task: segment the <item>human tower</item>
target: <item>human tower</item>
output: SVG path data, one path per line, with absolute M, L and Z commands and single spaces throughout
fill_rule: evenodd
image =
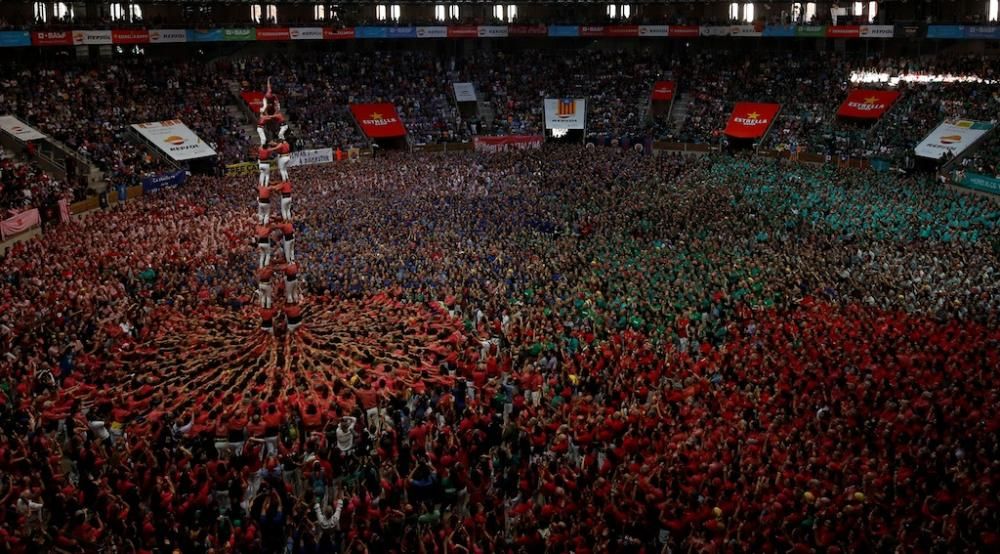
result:
M 258 152 L 259 164 L 258 203 L 256 241 L 258 249 L 257 278 L 261 330 L 273 335 L 280 316 L 284 316 L 286 330 L 292 334 L 302 323 L 302 314 L 299 267 L 295 262 L 294 245 L 294 228 L 291 210 L 292 186 L 288 172 L 292 143 L 287 124 L 281 110 L 278 98 L 272 93 L 270 80 L 259 115 L 257 131 L 261 142 Z M 271 184 L 271 160 L 276 160 L 281 180 Z M 277 214 L 272 209 L 276 199 L 278 206 Z

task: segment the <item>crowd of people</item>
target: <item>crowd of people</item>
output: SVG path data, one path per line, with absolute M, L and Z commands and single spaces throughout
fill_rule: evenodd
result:
M 39 167 L 37 163 L 20 161 L 12 157 L 5 157 L 0 148 L 0 219 L 26 209 L 50 205 L 64 198 L 73 200 L 73 192 L 72 188 L 53 178 Z
M 0 541 L 8 551 L 352 552 L 989 551 L 998 545 L 1000 358 L 1000 209 L 988 199 L 954 192 L 921 178 L 749 158 L 650 156 L 615 148 L 549 147 L 505 154 L 401 155 L 298 168 L 293 172 L 296 255 L 307 295 L 305 323 L 295 334 L 259 332 L 254 298 L 253 187 L 250 177 L 194 177 L 188 184 L 67 225 L 7 253 L 0 289 Z

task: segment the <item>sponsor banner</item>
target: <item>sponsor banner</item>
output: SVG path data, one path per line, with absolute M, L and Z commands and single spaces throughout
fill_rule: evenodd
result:
M 514 150 L 539 149 L 544 141 L 544 137 L 536 135 L 513 135 L 509 136 L 480 136 L 474 137 L 474 150 L 481 152 L 488 152 L 493 153 Z
M 985 122 L 979 122 L 968 120 L 957 120 L 955 121 L 945 121 L 936 128 L 915 148 L 915 152 L 918 156 L 935 159 L 939 159 L 949 153 L 958 155 L 992 129 L 992 124 Z
M 972 173 L 966 172 L 964 177 L 958 182 L 962 186 L 971 189 L 996 195 L 1000 195 L 1000 179 L 976 173 Z
M 798 26 L 796 29 L 796 37 L 826 37 L 826 26 Z
M 254 91 L 243 91 L 239 94 L 255 115 L 260 114 L 263 104 L 265 96 L 264 92 Z
M 146 177 L 142 179 L 142 186 L 144 194 L 149 194 L 158 192 L 162 190 L 172 189 L 186 182 L 187 178 L 187 173 L 183 170 Z
M 922 27 L 916 24 L 904 25 L 901 24 L 896 26 L 895 32 L 895 36 L 899 36 L 911 38 L 914 38 L 923 36 Z
M 746 25 L 734 25 L 730 27 L 730 35 L 736 37 L 759 37 L 763 36 L 763 26 L 760 26 L 752 24 Z
M 273 28 L 259 28 L 255 29 L 255 39 L 258 41 L 286 41 L 290 40 L 290 30 L 286 27 L 275 27 Z
M 258 163 L 256 162 L 244 162 L 225 166 L 225 176 L 257 175 L 259 170 Z
M 668 25 L 640 25 L 638 29 L 639 35 L 641 37 L 668 37 Z
M 109 45 L 113 44 L 113 33 L 109 30 L 85 30 L 81 31 L 73 31 L 72 38 L 74 45 Z
M 257 30 L 253 28 L 235 28 L 231 29 L 222 29 L 222 40 L 227 41 L 253 41 L 257 39 Z
M 509 36 L 526 37 L 544 37 L 548 35 L 548 28 L 544 25 L 515 25 L 508 28 Z
M 956 25 L 929 25 L 927 29 L 927 38 L 932 39 L 961 39 L 965 37 L 965 33 L 963 27 Z
M 861 89 L 851 91 L 846 99 L 838 109 L 837 116 L 861 119 L 878 119 L 893 105 L 900 95 L 899 91 L 887 90 L 868 90 Z
M 7 115 L 0 117 L 0 129 L 16 138 L 22 142 L 34 140 L 44 139 L 45 135 L 13 116 Z
M 895 27 L 892 25 L 862 25 L 860 28 L 860 38 L 893 38 L 895 34 Z
M 447 28 L 447 36 L 450 38 L 477 38 L 479 35 L 479 30 L 477 26 L 454 26 Z
M 417 38 L 448 38 L 448 28 L 444 26 L 418 26 L 416 29 Z
M 673 99 L 676 88 L 675 81 L 657 81 L 654 86 L 651 96 L 652 101 L 670 101 Z
M 223 37 L 223 30 L 219 29 L 214 29 L 200 30 L 196 29 L 187 31 L 187 40 L 190 42 L 216 42 L 224 40 Z
M 568 25 L 552 25 L 548 27 L 548 37 L 576 37 L 580 36 L 580 30 L 578 26 Z
M 569 98 L 555 99 L 548 98 L 544 100 L 545 129 L 584 129 L 586 120 L 586 103 L 585 99 L 577 98 Z
M 0 31 L 0 47 L 13 47 L 30 46 L 32 42 L 30 33 L 26 31 Z
M 700 26 L 674 26 L 672 25 L 668 27 L 668 36 L 679 38 L 695 38 L 700 36 Z
M 14 216 L 6 220 L 0 221 L 0 240 L 4 240 L 9 237 L 19 234 L 27 230 L 40 224 L 40 214 L 37 208 L 33 208 L 21 212 Z
M 291 40 L 322 40 L 324 37 L 324 29 L 320 27 L 293 27 L 289 29 L 289 35 Z
M 964 34 L 965 38 L 974 39 L 1000 39 L 1000 27 L 986 26 L 966 26 L 964 29 Z
M 149 42 L 153 44 L 168 43 L 182 43 L 187 42 L 187 31 L 180 29 L 155 29 L 149 31 Z
M 580 36 L 585 37 L 629 38 L 639 37 L 639 26 L 635 25 L 612 25 L 610 26 L 584 26 L 580 27 Z
M 716 37 L 725 36 L 729 36 L 730 32 L 730 26 L 700 26 L 700 36 L 712 36 Z
M 346 28 L 323 28 L 323 40 L 352 40 L 356 37 L 356 33 L 354 27 L 350 27 Z
M 174 160 L 179 161 L 213 156 L 217 153 L 208 144 L 204 142 L 180 120 L 166 120 L 168 121 L 153 122 L 138 124 L 132 124 L 133 129 Z
M 372 104 L 350 104 L 350 110 L 364 133 L 370 138 L 382 138 L 401 137 L 406 135 L 406 130 L 393 104 L 389 103 L 376 103 Z
M 504 38 L 509 36 L 509 31 L 507 26 L 478 26 L 478 38 Z
M 388 38 L 388 27 L 382 27 L 362 26 L 355 28 L 355 37 L 359 39 L 383 39 Z
M 840 26 L 830 26 L 826 28 L 826 36 L 829 38 L 860 38 L 860 26 L 854 25 L 842 25 Z
M 392 27 L 388 28 L 388 38 L 393 39 L 400 39 L 417 38 L 416 27 L 412 26 L 405 26 L 403 27 Z
M 112 30 L 112 42 L 115 44 L 146 44 L 150 42 L 149 32 L 144 29 L 121 29 L 117 30 Z
M 580 26 L 580 37 L 601 37 L 605 36 L 605 26 Z
M 332 148 L 325 148 L 321 149 L 315 149 L 296 151 L 290 152 L 288 165 L 291 167 L 332 163 L 334 160 L 334 152 Z
M 461 83 L 455 82 L 453 85 L 455 96 L 457 102 L 476 102 L 476 96 L 474 86 L 472 83 Z
M 36 46 L 68 46 L 73 44 L 73 33 L 69 31 L 48 31 L 44 32 L 31 32 L 31 43 Z
M 725 129 L 725 134 L 732 137 L 753 139 L 762 137 L 776 117 L 780 108 L 780 104 L 766 103 L 738 102 L 735 106 Z
M 796 27 L 792 25 L 766 25 L 763 31 L 763 37 L 796 37 Z

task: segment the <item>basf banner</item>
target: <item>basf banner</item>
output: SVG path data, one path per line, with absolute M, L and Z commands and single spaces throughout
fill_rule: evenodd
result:
M 44 139 L 45 135 L 23 122 L 12 116 L 7 115 L 5 116 L 0 116 L 0 129 L 5 132 L 13 136 L 23 142 L 34 140 Z
M 389 103 L 379 103 L 375 104 L 351 104 L 350 110 L 364 133 L 370 138 L 382 138 L 401 137 L 406 135 L 406 130 L 396 111 L 394 105 Z
M 137 132 L 174 160 L 180 161 L 207 157 L 216 155 L 216 153 L 208 144 L 203 141 L 180 120 L 170 120 L 166 121 L 154 122 L 131 125 Z
M 265 98 L 265 93 L 258 91 L 242 91 L 240 94 L 241 97 L 255 115 L 260 114 Z
M 476 96 L 474 86 L 472 83 L 453 83 L 453 85 L 455 96 L 457 102 L 476 102 Z
M 780 109 L 780 104 L 764 103 L 739 102 L 735 106 L 725 129 L 725 134 L 732 137 L 753 139 L 762 137 L 770 126 Z
M 676 85 L 674 81 L 657 81 L 654 86 L 651 96 L 652 101 L 664 101 L 668 102 L 673 99 Z
M 918 156 L 935 159 L 939 159 L 950 152 L 955 155 L 959 154 L 992 129 L 992 124 L 985 122 L 979 122 L 968 120 L 959 120 L 955 121 L 945 121 L 935 129 L 915 148 L 915 152 Z
M 878 119 L 893 105 L 900 95 L 899 91 L 883 90 L 853 90 L 839 108 L 837 116 L 861 119 Z
M 563 98 L 565 99 L 544 99 L 545 129 L 584 129 L 586 118 L 586 103 L 585 99 Z

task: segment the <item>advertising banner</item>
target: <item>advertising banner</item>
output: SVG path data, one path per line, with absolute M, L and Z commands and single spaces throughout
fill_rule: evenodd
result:
M 1000 195 L 1000 179 L 976 173 L 967 172 L 959 182 L 961 186 L 971 189 L 996 195 Z
M 109 45 L 113 44 L 113 33 L 109 30 L 87 30 L 83 31 L 73 31 L 73 45 Z
M 516 25 L 508 27 L 509 36 L 516 37 L 544 37 L 548 35 L 548 28 L 544 25 Z
M 586 120 L 586 100 L 581 98 L 565 98 L 561 99 L 544 99 L 545 129 L 584 129 Z
M 552 25 L 548 27 L 548 37 L 576 37 L 580 36 L 580 30 L 578 26 L 568 25 Z
M 893 38 L 895 33 L 895 27 L 892 25 L 862 25 L 860 28 L 860 38 Z
M 388 138 L 406 136 L 406 130 L 393 104 L 389 103 L 375 103 L 371 104 L 351 104 L 350 110 L 364 133 L 370 138 Z
M 259 114 L 263 106 L 265 95 L 263 92 L 255 91 L 242 91 L 240 94 L 241 97 L 255 115 Z
M 695 38 L 700 36 L 700 26 L 676 26 L 672 25 L 668 27 L 668 36 L 678 38 Z
M 707 36 L 716 37 L 729 36 L 730 32 L 730 26 L 701 26 L 699 31 L 701 36 Z
M 73 33 L 69 31 L 47 31 L 43 32 L 31 32 L 31 43 L 36 46 L 68 46 L 73 45 Z
M 736 37 L 759 37 L 763 36 L 763 25 L 758 26 L 758 25 L 749 24 L 747 25 L 734 25 L 730 27 L 730 35 Z
M 800 26 L 796 28 L 796 37 L 826 37 L 826 26 Z
M 352 26 L 345 28 L 323 28 L 323 40 L 353 40 L 355 37 L 355 30 Z
M 242 162 L 240 163 L 225 165 L 225 176 L 232 176 L 256 175 L 259 170 L 257 162 Z
M 253 28 L 235 28 L 231 29 L 222 29 L 222 41 L 254 41 L 257 37 L 257 30 Z
M 291 152 L 288 165 L 291 167 L 322 164 L 327 163 L 332 163 L 334 160 L 334 153 L 332 148 L 324 148 L 322 149 L 311 149 Z
M 148 44 L 150 41 L 149 32 L 144 29 L 120 29 L 116 30 L 112 30 L 112 42 L 115 44 Z
M 753 139 L 762 137 L 776 117 L 780 109 L 780 104 L 766 103 L 738 102 L 735 106 L 725 129 L 725 134 L 732 137 Z
M 509 33 L 508 27 L 504 26 L 478 26 L 478 38 L 503 38 L 508 37 Z
M 183 170 L 179 170 L 174 172 L 144 177 L 142 180 L 142 186 L 144 194 L 148 194 L 155 193 L 160 191 L 175 188 L 187 181 L 187 173 Z
M 289 29 L 289 35 L 291 40 L 324 40 L 324 29 L 320 27 L 293 27 Z
M 932 39 L 960 39 L 965 38 L 965 33 L 963 27 L 956 25 L 929 25 L 927 29 L 927 38 Z
M 16 215 L 5 220 L 0 221 L 0 240 L 4 240 L 9 237 L 19 234 L 27 230 L 40 224 L 40 214 L 37 208 L 33 208 L 19 213 Z
M 990 26 L 965 26 L 963 32 L 965 38 L 972 39 L 990 39 L 995 40 L 1000 39 L 1000 27 Z
M 544 137 L 536 135 L 513 135 L 509 136 L 480 136 L 474 137 L 474 150 L 480 152 L 488 152 L 493 153 L 514 150 L 539 149 L 543 143 Z
M 453 26 L 447 28 L 447 36 L 450 38 L 477 38 L 479 35 L 479 28 L 476 26 Z
M 945 121 L 936 128 L 916 146 L 915 152 L 918 156 L 935 159 L 939 159 L 949 153 L 958 155 L 992 129 L 992 124 L 985 122 L 979 122 L 968 120 L 957 120 L 955 121 Z
M 900 95 L 899 91 L 887 90 L 868 90 L 861 89 L 850 91 L 846 100 L 842 103 L 837 112 L 837 116 L 861 119 L 879 119 L 893 105 Z
M 208 144 L 203 141 L 180 120 L 166 120 L 168 121 L 153 122 L 138 124 L 132 124 L 133 129 L 154 145 L 173 159 L 179 161 L 213 156 L 217 153 Z
M 675 91 L 675 81 L 657 81 L 654 86 L 651 96 L 652 101 L 665 101 L 669 102 L 673 99 Z
M 455 96 L 457 102 L 475 102 L 476 98 L 475 89 L 473 83 L 453 83 L 453 85 Z
M 860 38 L 860 26 L 854 25 L 841 25 L 839 26 L 830 26 L 826 28 L 826 36 L 829 38 Z
M 182 29 L 158 29 L 149 31 L 149 42 L 153 44 L 170 43 L 183 43 L 187 42 L 187 31 Z
M 763 36 L 766 37 L 796 37 L 796 27 L 792 25 L 768 25 L 764 27 Z
M 406 26 L 402 27 L 392 27 L 388 28 L 388 33 L 387 37 L 391 39 L 402 39 L 417 38 L 416 27 L 412 26 Z
M 220 29 L 214 29 L 198 30 L 187 30 L 187 38 L 188 42 L 217 42 L 223 40 L 223 31 Z
M 32 44 L 30 32 L 25 31 L 0 31 L 0 47 L 14 47 L 29 46 Z
M 13 116 L 6 115 L 0 117 L 0 130 L 1 130 L 13 136 L 23 142 L 34 140 L 44 139 L 45 135 Z
M 259 28 L 255 29 L 255 39 L 258 41 L 286 41 L 290 40 L 290 32 L 288 27 L 276 27 L 274 28 Z
M 638 31 L 640 37 L 668 37 L 668 25 L 640 25 Z
M 448 28 L 444 26 L 418 26 L 416 29 L 417 38 L 448 38 Z

